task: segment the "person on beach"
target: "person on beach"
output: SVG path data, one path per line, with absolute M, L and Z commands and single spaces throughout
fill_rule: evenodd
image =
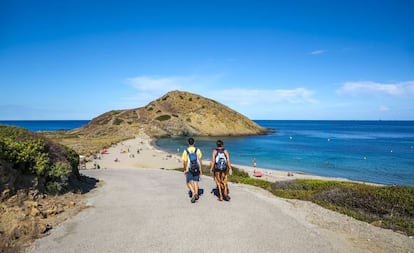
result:
M 218 195 L 218 200 L 220 201 L 224 200 L 228 201 L 230 200 L 229 191 L 227 183 L 227 174 L 232 175 L 232 170 L 230 160 L 229 153 L 223 146 L 224 144 L 222 140 L 217 140 L 216 144 L 217 148 L 213 150 L 212 154 L 212 158 L 210 166 L 210 170 L 214 175 L 214 179 L 216 183 L 217 187 Z
M 188 188 L 191 192 L 191 203 L 195 203 L 199 199 L 198 190 L 199 188 L 198 183 L 202 174 L 202 153 L 200 149 L 194 146 L 195 142 L 193 138 L 188 138 L 188 148 L 183 151 L 182 156 L 183 165 L 184 169 L 184 173 L 186 176 L 186 183 Z

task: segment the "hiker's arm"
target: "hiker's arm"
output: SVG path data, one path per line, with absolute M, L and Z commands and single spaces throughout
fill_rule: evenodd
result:
M 188 168 L 188 158 L 186 152 L 184 151 L 182 155 L 183 165 L 184 173 L 186 173 Z
M 231 175 L 232 175 L 232 170 L 230 158 L 229 154 L 227 150 L 224 151 L 227 158 L 228 166 L 228 174 Z
M 210 172 L 213 172 L 213 170 L 215 162 L 216 151 L 215 149 L 212 153 L 212 157 L 210 165 Z
M 184 174 L 185 173 L 187 172 L 188 165 L 187 167 L 188 164 L 188 161 L 184 160 L 183 163 Z
M 200 165 L 200 177 L 203 173 L 202 172 L 202 154 L 200 150 L 198 148 L 198 152 L 197 156 L 198 154 L 198 158 Z

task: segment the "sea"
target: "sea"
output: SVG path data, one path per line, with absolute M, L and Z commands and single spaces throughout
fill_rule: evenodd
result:
M 0 120 L 0 124 L 1 124 L 20 127 L 25 128 L 31 131 L 51 131 L 66 130 L 70 130 L 81 127 L 82 126 L 88 124 L 89 120 L 10 120 L 8 121 L 4 120 Z
M 253 166 L 253 158 L 257 163 L 257 167 L 275 170 L 290 171 L 339 178 L 389 185 L 414 185 L 414 121 L 323 121 L 271 120 L 255 120 L 260 126 L 271 129 L 270 133 L 266 135 L 239 137 L 221 137 L 225 147 L 229 152 L 232 163 L 249 166 Z M 156 143 L 159 148 L 171 152 L 180 153 L 187 145 L 187 138 L 180 138 L 161 138 Z M 205 158 L 210 159 L 211 152 L 215 147 L 215 141 L 219 138 L 203 137 L 196 137 L 196 144 L 204 153 Z
M 275 170 L 290 171 L 302 173 L 389 185 L 403 185 L 414 186 L 414 121 L 338 121 L 286 120 L 254 120 L 257 124 L 270 130 L 267 135 L 235 137 L 195 137 L 196 146 L 200 148 L 205 159 L 210 159 L 211 152 L 215 147 L 216 139 L 223 139 L 225 148 L 230 152 L 232 163 L 248 166 L 252 166 L 255 158 L 258 167 Z M 68 130 L 80 127 L 88 123 L 88 120 L 53 120 L 51 121 L 0 121 L 0 124 L 13 125 L 26 128 L 32 131 L 45 131 Z M 187 146 L 187 137 L 170 137 L 158 139 L 155 144 L 161 149 L 173 153 L 180 154 Z

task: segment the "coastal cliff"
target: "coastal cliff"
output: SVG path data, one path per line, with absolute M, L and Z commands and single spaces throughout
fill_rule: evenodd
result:
M 172 91 L 142 107 L 134 109 L 109 111 L 91 120 L 90 123 L 83 127 L 74 131 L 75 133 L 92 137 L 96 137 L 108 135 L 113 136 L 132 136 L 137 134 L 140 130 L 144 130 L 148 135 L 156 137 L 165 136 L 232 136 L 265 134 L 268 130 L 261 127 L 243 115 L 216 101 L 192 93 L 180 91 Z

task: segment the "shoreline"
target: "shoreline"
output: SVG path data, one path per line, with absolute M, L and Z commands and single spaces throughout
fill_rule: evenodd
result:
M 129 168 L 133 169 L 144 168 L 175 169 L 183 166 L 180 154 L 165 151 L 157 147 L 155 143 L 155 139 L 140 131 L 140 133 L 133 138 L 116 144 L 107 149 L 109 151 L 105 154 L 96 154 L 97 159 L 92 159 L 86 163 L 86 169 L 94 169 L 96 163 L 102 169 L 113 168 L 111 169 L 122 168 Z M 268 169 L 259 167 L 255 168 L 252 166 L 237 164 L 232 164 L 232 166 L 236 167 L 248 173 L 250 177 L 273 182 L 278 181 L 282 181 L 298 179 L 308 179 L 329 180 L 364 183 L 366 184 L 381 185 L 373 183 L 360 181 L 356 181 L 344 178 L 329 177 L 310 174 L 297 171 L 280 170 Z M 202 163 L 204 165 L 208 164 L 209 166 L 211 160 L 203 158 Z M 262 172 L 262 176 L 258 177 L 254 176 L 254 171 L 258 171 Z

